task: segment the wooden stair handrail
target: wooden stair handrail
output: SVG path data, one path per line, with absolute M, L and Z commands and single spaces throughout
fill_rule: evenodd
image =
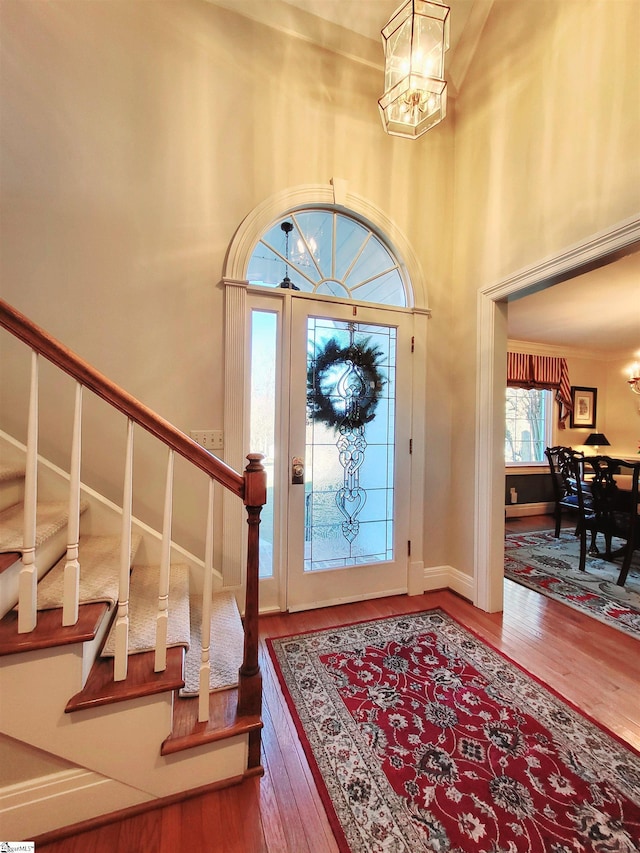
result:
M 258 656 L 259 528 L 261 511 L 266 501 L 266 473 L 261 463 L 262 454 L 247 454 L 248 463 L 242 475 L 206 451 L 188 436 L 122 389 L 5 301 L 0 298 L 0 325 L 24 343 L 35 353 L 39 354 L 126 416 L 130 423 L 138 424 L 168 447 L 179 454 L 237 496 L 242 499 L 247 511 L 248 537 L 244 624 L 244 647 L 243 662 L 238 674 L 238 714 L 260 720 L 262 700 L 262 682 Z M 260 724 L 249 733 L 248 768 L 260 768 Z
M 0 325 L 12 333 L 32 349 L 54 364 L 73 378 L 203 471 L 229 490 L 244 500 L 245 496 L 245 478 L 228 465 L 212 455 L 185 434 L 113 382 L 6 302 L 0 298 Z

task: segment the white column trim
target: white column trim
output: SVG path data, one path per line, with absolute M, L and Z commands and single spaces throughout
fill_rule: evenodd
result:
M 244 390 L 246 381 L 247 313 L 247 281 L 226 278 L 222 281 L 225 288 L 225 339 L 224 343 L 225 367 L 223 428 L 225 438 L 224 461 L 236 470 L 242 472 L 246 464 L 244 456 L 247 447 L 245 424 L 245 409 Z M 223 533 L 222 572 L 224 586 L 234 587 L 242 585 L 244 574 L 243 558 L 244 550 L 244 507 L 236 496 L 224 490 L 222 505 L 223 517 Z
M 500 536 L 499 525 L 501 519 L 498 510 L 504 506 L 504 393 L 499 398 L 496 389 L 506 387 L 506 358 L 499 359 L 506 350 L 506 313 L 485 294 L 479 293 L 477 315 L 482 333 L 478 335 L 476 403 L 476 457 L 474 531 L 474 604 L 484 610 L 494 612 L 501 610 L 503 605 L 504 528 Z M 498 398 L 501 402 L 502 417 L 495 411 Z M 490 568 L 500 566 L 500 573 Z
M 413 322 L 414 349 L 411 355 L 412 408 L 412 422 L 411 426 L 412 452 L 410 462 L 410 512 L 409 535 L 411 543 L 411 555 L 409 559 L 408 582 L 409 594 L 418 594 L 423 592 L 425 588 L 422 581 L 424 573 L 424 517 L 425 505 L 424 494 L 426 469 L 426 377 L 427 341 L 429 314 L 422 312 L 414 312 Z

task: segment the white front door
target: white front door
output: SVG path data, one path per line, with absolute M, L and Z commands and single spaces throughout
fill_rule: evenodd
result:
M 407 591 L 409 520 L 410 515 L 411 357 L 412 315 L 399 311 L 291 297 L 289 330 L 290 352 L 288 424 L 281 434 L 288 437 L 287 499 L 285 546 L 286 605 L 292 611 Z

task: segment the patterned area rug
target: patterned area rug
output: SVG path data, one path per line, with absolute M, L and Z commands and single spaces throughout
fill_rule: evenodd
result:
M 566 853 L 635 852 L 640 844 L 640 756 L 572 708 L 439 609 L 268 641 L 272 656 L 342 853 Z
M 585 572 L 579 572 L 579 541 L 571 531 L 562 531 L 558 540 L 550 532 L 507 536 L 505 540 L 505 577 L 583 612 L 603 622 L 640 639 L 640 553 L 635 552 L 624 588 L 616 584 L 620 569 L 620 560 L 613 563 L 587 555 Z

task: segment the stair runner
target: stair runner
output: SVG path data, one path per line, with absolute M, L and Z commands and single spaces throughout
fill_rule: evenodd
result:
M 170 579 L 167 647 L 184 646 L 186 650 L 184 672 L 185 687 L 180 691 L 180 696 L 197 696 L 199 689 L 199 674 L 202 650 L 200 635 L 202 615 L 202 597 L 189 594 L 189 568 L 185 565 L 172 563 Z M 244 634 L 234 596 L 227 592 L 220 592 L 213 595 L 211 621 L 211 655 L 210 692 L 237 685 L 239 668 L 242 662 Z M 130 619 L 129 654 L 153 651 L 155 647 L 156 619 L 158 608 L 158 568 L 151 566 L 135 566 L 131 578 L 129 615 Z M 113 626 L 102 651 L 102 656 L 109 657 L 115 655 L 115 626 Z
M 38 547 L 66 526 L 68 518 L 68 502 L 37 503 L 36 547 Z M 24 532 L 23 515 L 23 508 L 21 504 L 15 504 L 0 512 L 0 552 L 18 552 L 22 550 Z M 81 512 L 86 511 L 87 503 L 81 503 Z
M 202 597 L 189 594 L 189 568 L 185 565 L 172 563 L 170 577 L 169 610 L 167 646 L 185 646 L 184 688 L 179 693 L 183 696 L 197 696 L 199 689 L 199 671 L 202 653 L 200 635 Z M 224 591 L 214 594 L 212 603 L 210 692 L 237 686 L 239 668 L 242 662 L 244 633 L 235 598 L 232 594 Z M 117 602 L 120 555 L 120 540 L 116 537 L 89 536 L 81 538 L 79 547 L 80 577 L 80 603 L 105 602 L 112 606 Z M 136 566 L 131 573 L 129 654 L 151 651 L 155 648 L 156 619 L 158 607 L 158 566 Z M 62 608 L 65 556 L 38 583 L 38 610 Z M 22 506 L 14 505 L 0 512 L 0 552 L 20 552 L 22 544 Z M 60 502 L 37 504 L 37 545 L 66 526 L 68 505 Z M 103 657 L 114 656 L 113 625 L 101 653 Z M 131 562 L 133 561 L 142 537 L 132 534 Z

